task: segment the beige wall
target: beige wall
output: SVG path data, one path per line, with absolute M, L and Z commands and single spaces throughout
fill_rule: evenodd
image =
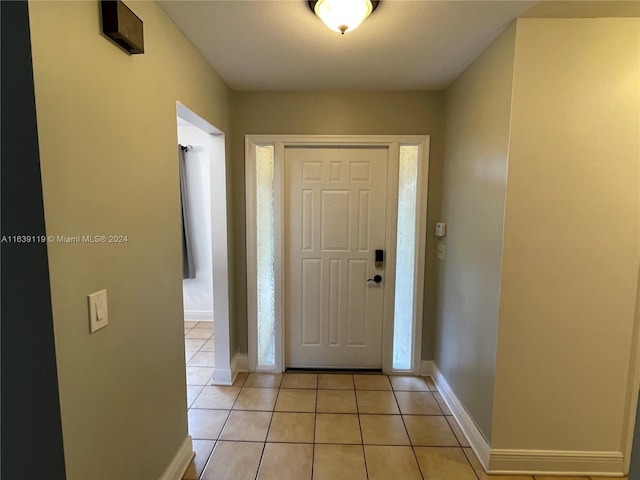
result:
M 622 1 L 614 0 L 544 0 L 539 2 L 521 17 L 547 18 L 587 18 L 591 17 L 595 18 L 602 17 L 636 17 L 640 16 L 640 3 L 636 0 L 624 0 Z
M 640 167 L 640 19 L 522 19 L 517 22 L 510 151 L 506 211 L 492 446 L 498 448 L 585 451 L 620 451 L 629 383 L 629 373 L 640 249 L 639 227 Z
M 443 164 L 443 185 L 442 218 L 447 223 L 446 258 L 440 261 L 436 363 L 452 388 L 487 439 L 491 439 L 491 428 L 501 263 L 508 148 L 515 28 L 514 23 L 486 49 L 445 92 L 445 148 Z
M 446 92 L 442 213 L 448 224 L 447 257 L 440 268 L 436 362 L 493 449 L 622 452 L 625 448 L 630 371 L 640 252 L 640 21 L 636 18 L 599 18 L 595 19 L 521 19 L 505 33 L 468 68 Z
M 33 2 L 29 4 L 46 227 L 48 235 L 79 235 L 120 234 L 129 236 L 126 244 L 49 244 L 50 276 L 67 475 L 69 479 L 156 479 L 161 475 L 187 434 L 187 427 L 182 312 L 180 222 L 177 155 L 176 104 L 178 100 L 222 130 L 228 131 L 230 91 L 154 2 L 126 2 L 144 22 L 145 55 L 130 56 L 101 35 L 99 1 L 84 2 Z M 87 294 L 104 288 L 108 290 L 109 326 L 93 335 L 88 334 Z
M 440 185 L 442 145 L 441 134 L 441 106 L 442 94 L 438 92 L 233 92 L 233 104 L 231 186 L 233 209 L 230 222 L 233 229 L 234 245 L 234 290 L 240 293 L 235 300 L 235 308 L 237 312 L 237 342 L 241 351 L 247 352 L 245 237 L 244 138 L 245 134 L 349 134 L 354 135 L 377 134 L 402 134 L 431 135 L 431 144 L 429 184 L 428 232 L 432 232 L 439 213 L 441 189 Z M 427 248 L 426 281 L 423 341 L 423 358 L 431 360 L 433 348 L 433 323 L 435 296 L 435 247 L 432 235 L 428 235 Z

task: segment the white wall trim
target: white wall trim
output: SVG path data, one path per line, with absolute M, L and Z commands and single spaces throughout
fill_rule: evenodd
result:
M 422 350 L 423 316 L 423 306 L 425 287 L 425 274 L 428 236 L 427 227 L 429 185 L 430 153 L 431 137 L 427 135 L 419 145 L 419 155 L 417 177 L 416 219 L 414 273 L 414 316 L 413 321 L 412 370 L 414 374 L 418 374 L 421 369 Z
M 420 373 L 418 374 L 425 376 L 432 376 L 434 373 L 435 363 L 431 360 L 422 360 L 420 366 Z
M 430 362 L 431 375 L 436 385 L 441 396 L 453 414 L 454 417 L 460 426 L 470 445 L 486 471 L 489 463 L 490 446 L 478 428 L 473 420 L 457 397 L 445 378 L 439 370 L 435 362 Z
M 232 373 L 234 380 L 238 372 L 244 372 L 248 371 L 248 358 L 246 353 L 237 352 L 234 356 L 231 362 L 231 367 Z
M 561 475 L 622 477 L 625 470 L 625 458 L 622 452 L 596 451 L 527 450 L 507 449 L 492 449 L 462 404 L 457 397 L 444 376 L 433 361 L 421 361 L 421 375 L 431 375 L 443 399 L 450 409 L 487 474 L 502 475 Z
M 233 381 L 232 368 L 224 368 L 215 366 L 212 379 L 212 385 L 220 385 L 227 386 L 232 385 Z
M 596 452 L 582 451 L 491 449 L 489 463 L 491 474 L 520 474 L 525 473 L 529 475 L 543 474 L 548 475 L 606 476 L 623 476 L 624 458 L 622 452 Z
M 247 354 L 236 352 L 230 363 L 230 368 L 215 368 L 212 381 L 212 385 L 232 385 L 239 372 L 244 372 L 248 371 L 248 363 Z
M 184 310 L 184 317 L 185 321 L 213 321 L 214 315 L 212 310 L 209 311 Z
M 191 436 L 187 435 L 169 464 L 159 479 L 160 480 L 181 480 L 183 477 L 194 455 Z
M 212 155 L 210 163 L 211 167 L 210 178 L 211 190 L 211 224 L 213 295 L 213 318 L 215 322 L 215 334 L 214 338 L 215 352 L 215 365 L 230 370 L 231 351 L 230 314 L 231 297 L 230 296 L 229 257 L 228 244 L 227 199 L 226 180 L 227 182 L 225 139 L 224 135 L 211 136 L 211 149 Z
M 211 226 L 212 256 L 213 288 L 213 312 L 212 319 L 216 318 L 215 331 L 215 366 L 213 384 L 231 385 L 230 312 L 229 266 L 227 205 L 225 136 L 223 132 L 210 124 L 181 103 L 176 101 L 177 116 L 210 135 L 210 158 Z

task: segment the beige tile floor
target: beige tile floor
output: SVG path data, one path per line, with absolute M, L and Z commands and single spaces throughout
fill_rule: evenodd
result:
M 188 387 L 189 429 L 196 454 L 183 480 L 413 480 L 600 480 L 593 477 L 507 476 L 489 476 L 485 474 L 460 429 L 430 378 L 370 375 L 289 373 L 281 374 L 240 374 L 232 387 L 210 386 L 214 360 L 197 354 L 212 352 L 213 336 L 212 323 L 185 322 L 185 337 Z
M 206 385 L 210 385 L 214 367 L 214 326 L 213 322 L 184 321 L 185 343 L 185 360 L 187 368 L 187 397 L 188 407 L 191 407 L 203 391 Z M 200 401 L 198 408 L 208 408 L 205 406 L 215 401 L 214 390 L 207 389 L 207 392 Z M 215 408 L 221 408 L 219 405 Z

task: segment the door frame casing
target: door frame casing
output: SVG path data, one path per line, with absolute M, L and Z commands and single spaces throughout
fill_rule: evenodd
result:
M 233 381 L 232 360 L 230 348 L 230 308 L 231 302 L 229 284 L 229 257 L 227 235 L 228 231 L 226 173 L 226 157 L 225 136 L 223 132 L 195 113 L 180 102 L 176 102 L 176 115 L 210 136 L 208 148 L 210 155 L 209 162 L 210 174 L 211 238 L 212 257 L 213 317 L 215 321 L 215 366 L 211 383 L 218 385 L 231 385 Z
M 285 183 L 284 160 L 286 147 L 386 147 L 389 152 L 387 167 L 387 192 L 385 281 L 382 345 L 382 368 L 384 373 L 420 373 L 422 338 L 422 321 L 426 248 L 426 226 L 430 136 L 424 135 L 245 135 L 246 236 L 248 344 L 248 365 L 250 371 L 282 372 L 285 368 L 285 254 Z M 411 371 L 393 371 L 393 338 L 398 191 L 398 169 L 401 144 L 419 146 L 416 217 L 416 251 L 414 267 L 414 285 L 412 367 Z M 275 258 L 274 263 L 275 289 L 275 366 L 267 368 L 257 368 L 257 269 L 256 254 L 257 242 L 256 219 L 256 146 L 274 146 L 274 180 Z

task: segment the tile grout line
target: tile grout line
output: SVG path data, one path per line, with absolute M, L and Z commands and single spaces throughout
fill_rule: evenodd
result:
M 396 391 L 394 390 L 392 384 L 392 389 L 393 397 L 397 405 L 399 414 L 406 432 L 410 447 L 417 465 L 421 478 L 424 480 L 425 477 L 417 457 L 413 443 L 404 420 L 404 416 L 401 409 L 396 395 Z
M 315 401 L 314 415 L 313 434 L 312 452 L 311 473 L 311 480 L 312 480 L 314 476 L 315 454 L 316 440 L 315 433 L 316 435 L 317 413 L 318 415 L 317 408 L 318 401 L 319 379 L 319 374 L 316 374 L 316 378 Z
M 220 436 L 229 418 L 231 411 L 232 410 L 229 410 L 221 428 L 219 433 L 218 434 L 216 439 L 208 439 L 214 441 L 214 445 L 212 450 L 202 471 L 200 475 L 200 479 L 202 477 L 212 459 L 214 451 L 220 441 Z M 208 440 L 206 439 L 195 439 L 198 440 Z
M 220 438 L 225 427 L 226 426 L 233 408 L 236 402 L 240 392 L 239 392 L 231 407 L 228 411 L 227 416 L 224 421 L 218 434 L 216 439 L 214 441 L 214 445 L 211 451 L 199 477 L 201 479 L 209 464 L 212 460 L 213 452 L 217 446 L 217 444 L 221 441 Z M 204 385 L 202 391 L 204 393 Z M 197 401 L 197 397 L 193 402 Z M 187 409 L 191 410 L 192 408 Z
M 268 435 L 273 419 L 275 411 L 275 408 L 279 394 L 280 390 L 280 386 L 282 382 L 282 377 L 278 386 L 278 391 L 275 401 L 273 405 L 273 409 L 271 412 L 271 416 L 267 430 L 265 434 L 265 439 L 263 445 L 262 451 L 260 457 L 254 480 L 257 480 L 265 453 Z M 245 388 L 244 386 L 249 377 L 249 373 L 246 378 L 242 388 Z M 238 398 L 242 391 L 238 394 Z
M 214 444 L 211 451 L 207 457 L 207 458 L 202 469 L 202 470 L 198 476 L 198 480 L 201 480 L 202 476 L 204 473 L 211 460 L 213 455 L 213 451 L 215 448 L 218 442 L 217 440 L 213 440 Z M 194 453 L 194 459 L 195 457 L 195 451 Z
M 465 450 L 466 447 L 462 447 L 463 454 L 467 460 L 467 461 L 471 466 L 473 472 L 477 480 L 480 480 L 480 477 L 478 473 L 474 467 L 470 459 Z M 472 449 L 471 453 L 474 455 L 476 455 L 475 454 Z M 531 477 L 532 479 L 534 478 L 532 477 Z M 470 448 L 472 447 L 467 447 Z
M 355 377 L 356 376 L 352 375 L 352 379 L 354 390 L 353 389 L 356 405 L 356 413 L 358 421 L 359 429 L 360 432 L 362 452 L 365 466 L 365 472 L 367 480 L 369 479 L 369 475 L 368 470 L 366 454 L 362 429 L 360 418 L 359 406 L 358 401 L 357 391 L 355 385 Z

